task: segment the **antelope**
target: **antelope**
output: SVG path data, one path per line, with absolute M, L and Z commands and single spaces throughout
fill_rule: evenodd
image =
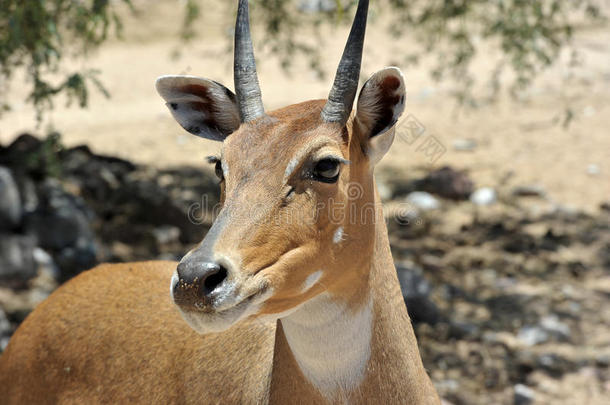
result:
M 369 0 L 360 0 L 328 100 L 312 100 L 266 113 L 263 107 L 250 34 L 248 0 L 239 0 L 235 33 L 234 74 L 236 95 L 218 82 L 193 76 L 161 76 L 155 86 L 177 122 L 190 133 L 223 143 L 221 156 L 211 159 L 219 176 L 222 207 L 206 237 L 179 262 L 105 263 L 76 277 L 59 288 L 27 317 L 11 340 L 0 360 L 0 399 L 4 404 L 83 403 L 324 404 L 440 404 L 439 398 L 424 368 L 397 279 L 373 174 L 374 167 L 392 144 L 396 122 L 404 110 L 405 90 L 403 76 L 397 68 L 388 67 L 372 75 L 360 90 L 356 112 L 352 114 L 359 78 Z

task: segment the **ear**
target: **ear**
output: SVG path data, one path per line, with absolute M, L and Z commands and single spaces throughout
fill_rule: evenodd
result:
M 358 101 L 354 128 L 372 166 L 379 162 L 389 149 L 393 141 L 395 130 L 394 126 L 404 110 L 405 100 L 405 88 L 403 76 L 399 69 L 394 67 L 389 67 L 381 70 L 372 75 L 362 87 Z
M 222 141 L 240 126 L 239 112 L 235 95 L 226 87 L 214 81 L 193 76 L 160 76 L 156 82 L 156 89 L 166 103 L 176 121 L 186 130 L 191 133 L 209 139 Z

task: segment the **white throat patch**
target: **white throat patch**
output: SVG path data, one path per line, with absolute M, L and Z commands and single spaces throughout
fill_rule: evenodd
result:
M 342 399 L 359 386 L 363 380 L 371 351 L 372 324 L 373 320 L 372 299 L 369 295 L 365 304 L 354 312 L 344 304 L 336 301 L 327 293 L 322 293 L 302 305 L 298 310 L 281 320 L 285 336 L 299 366 L 305 376 L 320 392 L 323 396 L 330 400 Z

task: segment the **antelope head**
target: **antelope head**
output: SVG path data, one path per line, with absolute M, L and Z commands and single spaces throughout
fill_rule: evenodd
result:
M 404 109 L 405 89 L 402 75 L 397 68 L 386 68 L 372 75 L 360 90 L 355 115 L 352 110 L 357 91 L 369 0 L 361 0 L 328 99 L 303 102 L 268 113 L 264 111 L 257 77 L 250 32 L 247 0 L 240 0 L 235 31 L 234 75 L 236 94 L 215 81 L 192 76 L 164 76 L 157 79 L 156 87 L 177 122 L 190 133 L 223 143 L 221 156 L 211 159 L 220 182 L 222 208 L 204 240 L 181 260 L 172 279 L 171 290 L 173 299 L 188 323 L 199 333 L 223 331 L 246 317 L 283 317 L 317 295 L 325 292 L 340 299 L 349 300 L 360 292 L 348 288 L 354 281 L 368 278 L 376 229 L 375 191 L 373 168 L 390 147 L 394 137 L 394 125 Z

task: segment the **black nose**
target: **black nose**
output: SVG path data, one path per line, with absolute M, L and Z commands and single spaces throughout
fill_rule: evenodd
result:
M 178 283 L 174 286 L 173 295 L 177 303 L 189 305 L 193 305 L 197 304 L 198 307 L 202 304 L 206 305 L 210 303 L 212 292 L 226 280 L 228 274 L 227 269 L 215 262 L 210 262 L 198 260 L 189 260 L 187 259 L 178 264 L 177 268 L 178 278 Z

